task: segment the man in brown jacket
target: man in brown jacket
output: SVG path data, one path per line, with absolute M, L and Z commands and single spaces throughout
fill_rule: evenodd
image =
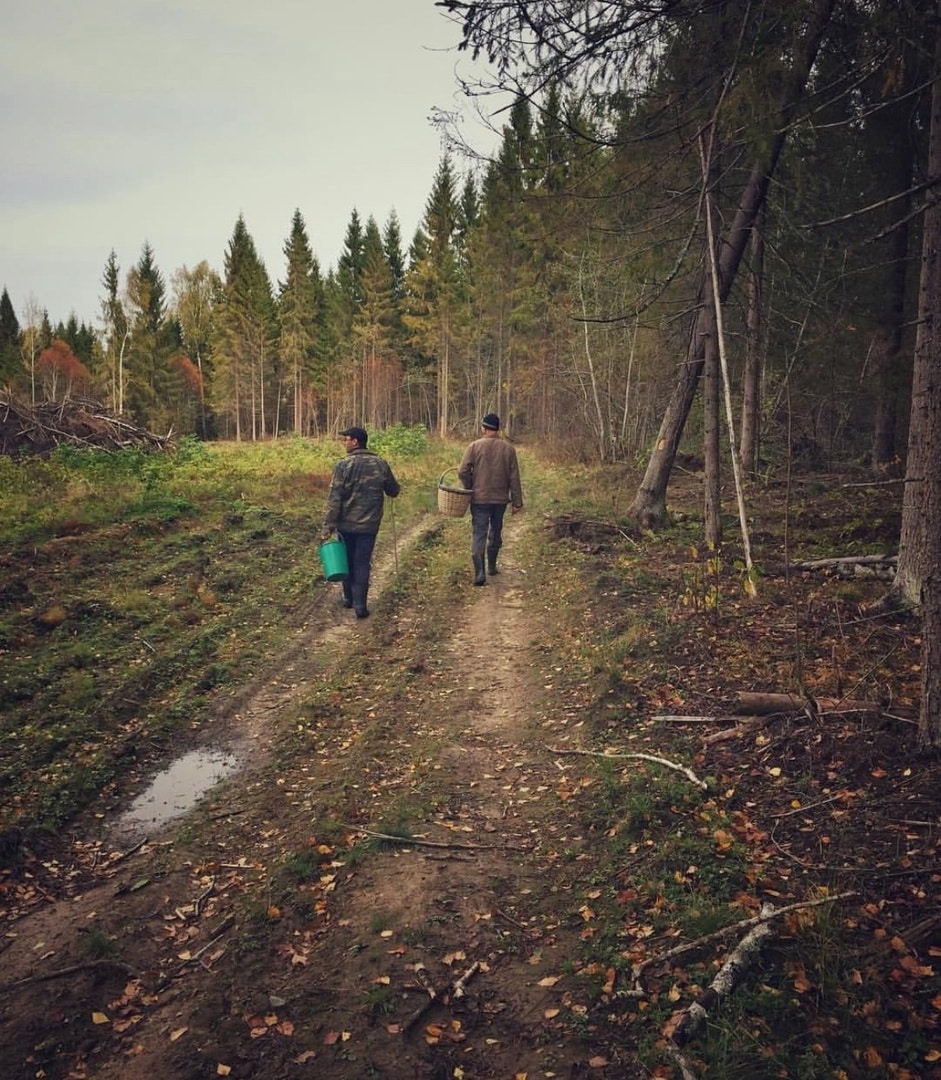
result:
M 496 414 L 488 413 L 481 421 L 482 436 L 467 446 L 458 470 L 459 479 L 464 487 L 472 490 L 470 509 L 472 518 L 472 554 L 474 569 L 474 584 L 480 586 L 486 584 L 484 557 L 486 551 L 488 572 L 492 575 L 497 573 L 497 556 L 502 544 L 502 529 L 506 506 L 511 503 L 513 515 L 522 509 L 523 503 L 519 469 L 515 447 L 500 435 L 500 419 Z

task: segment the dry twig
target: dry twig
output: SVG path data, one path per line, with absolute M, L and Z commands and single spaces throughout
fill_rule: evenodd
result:
M 694 772 L 685 766 L 657 756 L 641 753 L 618 753 L 598 752 L 551 747 L 545 747 L 551 753 L 559 755 L 567 755 L 586 756 L 608 760 L 619 759 L 643 760 L 651 762 L 681 773 L 694 784 L 704 790 L 709 786 L 697 777 Z

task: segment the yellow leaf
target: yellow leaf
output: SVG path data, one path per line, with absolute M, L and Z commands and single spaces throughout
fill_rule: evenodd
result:
M 92 1013 L 92 1022 L 96 1025 L 101 1025 L 109 1023 L 109 1018 L 105 1013 L 96 1011 Z
M 723 852 L 730 849 L 735 839 L 725 830 L 719 829 L 714 832 L 714 839 L 718 850 Z
M 174 1030 L 171 1032 L 169 1037 L 171 1042 L 175 1042 L 183 1035 L 188 1031 L 188 1027 L 185 1026 Z
M 561 980 L 561 976 L 547 976 L 538 982 L 538 986 L 543 987 L 551 987 L 556 985 Z
M 548 1019 L 552 1019 L 559 1015 L 561 1010 L 557 1008 L 549 1008 L 544 1011 L 544 1018 L 548 1020 Z
M 219 1076 L 229 1076 L 231 1072 L 231 1067 L 227 1065 L 219 1063 L 217 1064 L 216 1073 Z

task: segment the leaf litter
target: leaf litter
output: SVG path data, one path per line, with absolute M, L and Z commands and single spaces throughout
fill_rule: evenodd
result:
M 617 530 L 553 537 L 560 550 L 534 548 L 536 527 L 509 531 L 504 573 L 483 590 L 405 581 L 399 595 L 380 600 L 368 630 L 349 645 L 332 608 L 307 627 L 309 666 L 296 674 L 304 693 L 285 692 L 253 719 L 250 701 L 231 722 L 268 725 L 258 761 L 176 829 L 122 852 L 81 824 L 2 886 L 8 913 L 0 1004 L 0 1063 L 9 1078 L 173 1076 L 600 1077 L 755 1075 L 746 1058 L 722 1061 L 710 1030 L 672 1055 L 672 1037 L 696 1004 L 710 1018 L 723 966 L 769 903 L 783 911 L 745 983 L 725 1004 L 768 1064 L 766 1075 L 791 1076 L 811 1054 L 819 1077 L 939 1077 L 939 766 L 908 751 L 917 637 L 914 623 L 855 624 L 830 580 L 802 577 L 761 607 L 738 600 L 730 573 L 725 612 L 700 604 L 695 591 L 671 608 L 677 581 L 697 581 L 681 544 L 652 539 L 641 577 L 617 547 Z M 828 716 L 793 710 L 755 731 L 729 719 L 735 691 L 792 689 L 798 677 L 815 694 L 879 686 L 889 700 L 878 713 Z M 317 658 L 316 642 L 329 642 L 336 664 Z M 716 726 L 732 736 L 710 744 L 702 731 Z M 542 567 L 525 562 L 538 549 Z

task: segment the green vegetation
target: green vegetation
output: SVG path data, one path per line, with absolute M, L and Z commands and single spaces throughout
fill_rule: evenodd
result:
M 0 546 L 6 552 L 0 598 L 0 783 L 9 795 L 0 811 L 0 836 L 10 839 L 38 828 L 55 828 L 82 806 L 171 743 L 197 732 L 212 714 L 216 697 L 272 666 L 281 640 L 315 600 L 320 573 L 316 545 L 331 467 L 342 451 L 339 442 L 289 438 L 280 442 L 237 446 L 182 440 L 177 451 L 150 455 L 134 451 L 108 453 L 62 447 L 48 458 L 0 458 Z M 380 535 L 380 553 L 395 543 L 397 530 L 434 505 L 436 472 L 459 451 L 430 445 L 423 429 L 398 427 L 377 434 L 375 444 L 397 471 L 404 488 Z

